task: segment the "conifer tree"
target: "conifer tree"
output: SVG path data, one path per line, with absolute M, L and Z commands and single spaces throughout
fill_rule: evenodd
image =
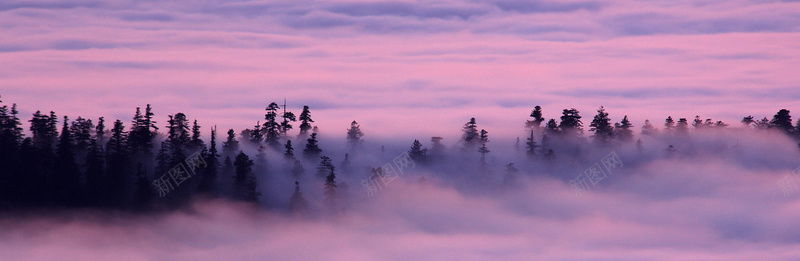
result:
M 204 148 L 206 146 L 201 138 L 201 126 L 199 125 L 197 120 L 193 120 L 192 130 L 192 134 L 191 139 L 187 145 L 188 152 L 189 151 L 193 153 L 193 152 L 198 151 Z
M 569 109 L 564 109 L 562 112 L 561 121 L 558 127 L 562 133 L 569 135 L 578 135 L 582 133 L 582 123 L 580 119 L 583 118 L 579 115 L 579 111 L 573 108 Z
M 352 120 L 350 127 L 347 131 L 347 140 L 349 145 L 353 147 L 354 147 L 361 143 L 361 137 L 364 135 L 360 128 L 359 124 L 354 120 L 353 122 Z
M 95 129 L 95 136 L 96 142 L 100 148 L 102 150 L 106 142 L 105 133 L 106 135 L 107 131 L 105 128 L 105 121 L 103 116 L 98 119 L 98 123 Z
M 81 186 L 81 175 L 79 167 L 75 162 L 75 151 L 72 134 L 69 129 L 68 117 L 64 115 L 63 126 L 57 150 L 57 157 L 55 178 L 55 191 L 56 201 L 67 206 L 78 206 L 82 204 L 82 198 L 83 192 Z
M 240 151 L 233 164 L 235 166 L 234 187 L 234 192 L 235 198 L 241 200 L 249 202 L 258 202 L 261 193 L 257 191 L 257 185 L 256 178 L 253 173 L 252 170 L 254 163 L 243 151 Z
M 542 116 L 541 106 L 536 105 L 529 116 L 533 119 L 531 120 L 527 120 L 526 123 L 526 128 L 528 128 L 537 131 L 541 127 L 541 123 L 545 120 Z
M 118 119 L 114 122 L 114 126 L 111 132 L 112 134 L 106 146 L 106 151 L 108 155 L 106 187 L 107 194 L 106 198 L 108 199 L 106 205 L 110 207 L 119 207 L 123 205 L 126 192 L 126 184 L 129 171 L 129 153 L 127 143 L 128 133 L 125 132 L 123 123 Z
M 236 140 L 235 133 L 234 129 L 229 129 L 227 133 L 227 136 L 226 141 L 223 142 L 222 150 L 224 156 L 229 156 L 233 155 L 236 151 L 239 151 L 239 142 L 240 141 Z
M 339 206 L 338 205 L 337 185 L 335 180 L 336 176 L 334 170 L 330 168 L 330 173 L 326 176 L 326 180 L 324 186 L 324 202 L 329 209 L 333 211 L 338 211 Z
M 285 104 L 284 105 L 284 111 L 282 115 L 283 120 L 280 124 L 282 134 L 285 138 L 287 136 L 287 132 L 293 128 L 293 127 L 290 122 L 295 122 L 296 118 L 295 114 L 289 111 L 286 111 Z
M 329 157 L 325 156 L 321 156 L 321 160 L 317 168 L 317 177 L 321 178 L 325 178 L 327 175 L 335 170 L 335 166 L 332 164 L 332 160 Z
M 791 121 L 790 111 L 786 109 L 781 109 L 775 114 L 770 122 L 771 127 L 779 129 L 785 133 L 790 134 L 793 132 L 794 128 L 792 125 L 792 119 Z
M 319 157 L 319 154 L 323 151 L 318 147 L 318 142 L 316 137 L 318 133 L 312 133 L 310 137 L 307 141 L 305 148 L 303 152 L 304 157 L 308 159 L 314 159 Z
M 530 130 L 530 135 L 527 139 L 526 144 L 527 151 L 525 152 L 530 156 L 536 156 L 536 152 L 535 152 L 537 145 L 534 139 L 534 135 L 533 130 Z
M 677 124 L 676 123 L 675 131 L 677 134 L 684 135 L 688 134 L 688 122 L 686 118 L 680 118 Z
M 300 122 L 301 120 L 301 125 L 299 126 L 300 130 L 300 134 L 299 136 L 300 138 L 304 138 L 308 135 L 307 132 L 312 129 L 310 122 L 314 122 L 311 118 L 309 107 L 310 106 L 304 106 L 302 111 L 299 117 Z
M 657 132 L 657 131 L 650 121 L 646 119 L 644 124 L 641 129 L 641 133 L 642 135 L 651 136 L 655 135 Z
M 618 139 L 623 142 L 627 142 L 632 140 L 633 136 L 633 130 L 630 129 L 634 126 L 630 123 L 630 122 L 627 117 L 627 115 L 625 115 L 620 123 L 615 123 L 615 134 Z
M 667 117 L 664 124 L 664 130 L 666 134 L 673 134 L 675 130 L 675 123 L 672 117 L 670 116 Z
M 604 107 L 602 106 L 596 111 L 598 112 L 590 124 L 590 131 L 594 131 L 594 140 L 602 144 L 606 143 L 613 138 L 613 128 L 608 117 L 608 113 L 606 113 Z
M 415 139 L 408 153 L 410 158 L 415 162 L 417 162 L 421 164 L 426 164 L 427 162 L 427 149 L 423 149 L 420 141 Z
M 216 146 L 216 125 L 211 131 L 210 147 L 207 153 L 204 153 L 204 160 L 207 165 L 203 170 L 203 176 L 201 176 L 201 180 L 198 189 L 199 192 L 208 193 L 212 195 L 216 195 L 217 191 L 217 186 L 216 182 L 217 178 L 219 161 L 218 159 L 220 156 L 218 153 Z
M 280 125 L 277 121 L 279 107 L 274 101 L 266 107 L 265 122 L 263 126 L 262 130 L 264 134 L 265 140 L 270 146 L 277 147 L 279 144 L 281 129 Z
M 284 154 L 284 157 L 288 160 L 292 161 L 295 159 L 294 156 L 294 150 L 292 145 L 291 140 L 287 140 L 287 141 L 284 147 L 286 150 Z
M 302 195 L 300 191 L 299 182 L 295 180 L 295 190 L 293 194 L 290 199 L 289 209 L 290 213 L 303 216 L 307 214 L 308 210 L 308 202 Z
M 478 143 L 479 139 L 479 133 L 477 128 L 476 119 L 473 117 L 466 123 L 462 129 L 463 132 L 461 141 L 463 142 L 465 150 L 466 149 L 473 147 Z

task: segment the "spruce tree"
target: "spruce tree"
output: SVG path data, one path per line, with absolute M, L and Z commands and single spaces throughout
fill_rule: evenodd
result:
M 329 157 L 325 156 L 321 156 L 321 160 L 317 168 L 317 171 L 316 176 L 320 178 L 325 178 L 327 175 L 335 170 L 335 166 L 332 164 L 332 160 Z
M 203 149 L 205 146 L 204 142 L 201 138 L 201 126 L 199 125 L 197 120 L 196 119 L 193 121 L 192 130 L 192 134 L 191 139 L 187 145 L 187 147 L 188 151 L 192 153 Z
M 111 132 L 111 136 L 106 146 L 106 151 L 108 160 L 107 165 L 107 175 L 105 191 L 107 200 L 105 206 L 112 207 L 121 207 L 124 203 L 126 192 L 126 184 L 128 180 L 129 166 L 129 153 L 127 143 L 128 133 L 125 132 L 123 123 L 118 119 L 114 122 L 114 126 Z
M 785 133 L 790 134 L 793 132 L 794 128 L 792 125 L 792 119 L 791 121 L 790 111 L 786 109 L 781 109 L 775 114 L 770 122 L 771 127 L 779 129 Z
M 227 133 L 227 136 L 226 141 L 223 142 L 222 151 L 224 156 L 232 156 L 237 151 L 239 151 L 239 142 L 240 141 L 236 140 L 235 133 L 234 129 L 229 129 Z
M 644 124 L 641 129 L 641 133 L 642 135 L 651 136 L 655 135 L 657 132 L 657 131 L 650 121 L 646 119 Z
M 290 122 L 295 122 L 296 120 L 295 114 L 289 111 L 286 111 L 285 104 L 284 105 L 284 111 L 282 115 L 283 120 L 280 124 L 282 134 L 285 138 L 287 136 L 287 132 L 293 128 L 293 127 Z
M 476 119 L 473 117 L 466 123 L 462 129 L 463 132 L 461 141 L 464 145 L 464 149 L 468 149 L 474 147 L 479 141 L 479 133 L 477 128 Z
M 542 116 L 542 114 L 541 107 L 537 105 L 533 108 L 535 109 L 531 111 L 530 118 L 531 116 L 532 120 L 527 120 L 526 123 L 526 128 L 537 131 L 541 127 L 541 123 L 545 120 Z
M 68 117 L 64 115 L 63 126 L 57 150 L 57 157 L 55 178 L 55 194 L 57 202 L 66 206 L 75 207 L 83 204 L 82 200 L 83 192 L 81 186 L 81 175 L 79 167 L 75 161 L 75 150 L 73 138 L 69 128 Z
M 301 125 L 299 126 L 300 130 L 300 134 L 299 136 L 300 138 L 304 138 L 308 135 L 308 131 L 312 129 L 310 122 L 314 122 L 311 118 L 309 107 L 310 106 L 304 106 L 302 111 L 299 117 L 300 122 L 301 120 Z
M 335 182 L 336 176 L 334 170 L 330 168 L 330 173 L 326 176 L 326 180 L 324 186 L 324 202 L 327 207 L 331 210 L 335 212 L 339 210 L 338 202 L 337 187 L 336 180 Z
M 361 137 L 364 135 L 360 128 L 359 124 L 354 120 L 353 122 L 352 120 L 350 127 L 347 131 L 347 140 L 349 145 L 353 147 L 354 147 L 361 143 Z
M 634 126 L 630 123 L 630 122 L 627 117 L 627 115 L 625 115 L 620 123 L 615 123 L 615 134 L 618 139 L 623 142 L 627 142 L 632 140 L 633 136 L 633 130 L 630 129 Z
M 105 128 L 105 124 L 104 117 L 100 117 L 98 120 L 98 123 L 95 129 L 95 136 L 96 142 L 100 148 L 102 151 L 106 143 L 106 141 L 105 134 L 108 132 Z
M 318 133 L 312 133 L 310 137 L 307 141 L 305 148 L 303 151 L 303 155 L 305 158 L 310 160 L 318 158 L 320 153 L 323 151 L 318 147 L 318 142 L 316 137 Z
M 287 141 L 284 147 L 286 150 L 284 154 L 284 157 L 288 160 L 292 161 L 295 159 L 294 156 L 294 150 L 292 146 L 291 140 L 287 140 Z
M 562 133 L 569 135 L 578 135 L 582 133 L 582 123 L 580 119 L 583 118 L 579 115 L 579 111 L 573 108 L 569 109 L 564 109 L 562 112 L 561 121 L 558 127 Z
M 276 147 L 279 145 L 279 141 L 281 132 L 281 128 L 279 123 L 277 123 L 278 112 L 279 106 L 275 102 L 271 102 L 266 108 L 265 121 L 262 131 L 264 132 L 265 141 L 271 146 Z
M 307 214 L 308 210 L 308 202 L 302 195 L 300 191 L 299 182 L 295 180 L 295 190 L 293 194 L 290 199 L 289 210 L 290 213 L 303 216 Z
M 537 145 L 534 139 L 534 130 L 530 130 L 530 134 L 528 138 L 527 139 L 526 144 L 527 152 L 526 150 L 527 155 L 532 156 L 536 156 L 536 152 L 535 152 Z
M 198 191 L 202 193 L 208 193 L 212 195 L 217 195 L 217 186 L 216 182 L 218 174 L 219 156 L 216 146 L 216 134 L 217 136 L 216 125 L 211 131 L 210 147 L 206 154 L 204 152 L 204 160 L 206 163 L 206 167 L 202 171 L 204 176 L 201 176 L 200 183 L 198 187 Z
M 670 116 L 667 117 L 664 124 L 664 130 L 666 134 L 674 134 L 675 128 L 675 123 L 672 117 Z
M 408 153 L 410 158 L 416 163 L 425 164 L 427 163 L 427 149 L 423 149 L 420 141 L 415 139 Z
M 258 202 L 261 193 L 257 191 L 257 185 L 256 178 L 253 173 L 252 170 L 254 163 L 243 151 L 240 151 L 233 164 L 235 166 L 234 187 L 234 192 L 235 198 L 241 200 L 249 202 Z
M 602 105 L 597 111 L 597 115 L 594 116 L 594 118 L 590 124 L 590 131 L 594 131 L 594 138 L 596 142 L 603 144 L 609 142 L 613 137 L 613 128 L 608 117 L 608 113 L 606 113 Z
M 688 134 L 688 122 L 686 118 L 680 118 L 677 124 L 676 123 L 675 131 L 677 134 L 684 135 Z

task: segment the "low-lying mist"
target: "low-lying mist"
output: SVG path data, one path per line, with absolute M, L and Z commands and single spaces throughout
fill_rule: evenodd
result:
M 450 143 L 437 155 L 426 140 L 429 159 L 406 164 L 400 173 L 394 160 L 404 156 L 411 144 L 372 142 L 368 140 L 354 147 L 322 142 L 320 146 L 335 164 L 338 204 L 334 210 L 325 202 L 324 178 L 316 175 L 317 160 L 304 161 L 305 173 L 294 177 L 278 151 L 268 151 L 266 164 L 254 168 L 262 194 L 258 205 L 222 199 L 195 198 L 189 207 L 173 211 L 144 214 L 91 210 L 66 210 L 55 213 L 5 216 L 0 223 L 0 253 L 8 260 L 431 260 L 791 260 L 800 254 L 800 189 L 783 186 L 781 180 L 798 177 L 791 172 L 800 165 L 800 150 L 792 139 L 778 132 L 731 128 L 691 132 L 691 136 L 669 135 L 640 136 L 642 142 L 616 142 L 601 144 L 586 140 L 551 139 L 547 147 L 551 154 L 537 147 L 534 155 L 527 154 L 524 140 L 517 146 L 516 137 L 490 139 L 483 160 L 477 148 L 464 149 L 464 144 Z M 368 192 L 365 185 L 374 169 L 388 164 L 396 167 L 398 178 Z M 296 180 L 307 205 L 304 212 L 288 211 Z M 604 175 L 583 180 L 584 187 L 576 187 L 580 174 L 587 178 L 594 166 Z M 610 155 L 618 158 L 616 166 L 603 164 Z M 346 153 L 349 163 L 343 163 Z

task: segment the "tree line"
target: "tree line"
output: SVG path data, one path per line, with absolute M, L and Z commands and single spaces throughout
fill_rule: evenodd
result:
M 0 208 L 7 210 L 23 209 L 82 208 L 118 209 L 137 211 L 170 209 L 182 206 L 195 197 L 224 198 L 248 202 L 259 202 L 262 193 L 252 167 L 266 164 L 268 150 L 279 152 L 290 167 L 286 172 L 297 180 L 305 173 L 308 162 L 318 162 L 315 176 L 324 182 L 324 204 L 332 207 L 342 203 L 337 199 L 341 184 L 337 184 L 336 166 L 319 146 L 318 133 L 309 106 L 303 106 L 299 117 L 274 102 L 265 107 L 264 121 L 237 133 L 232 129 L 228 129 L 218 151 L 216 126 L 209 128 L 208 144 L 203 140 L 202 129 L 197 120 L 190 121 L 186 114 L 179 112 L 168 116 L 165 125 L 159 125 L 149 104 L 142 109 L 137 107 L 128 127 L 120 118 L 108 124 L 103 116 L 97 119 L 58 117 L 55 112 L 44 113 L 37 111 L 31 116 L 28 136 L 24 131 L 16 104 L 4 105 L 0 101 Z M 535 106 L 524 124 L 526 132 L 525 153 L 532 158 L 552 160 L 556 157 L 554 143 L 582 141 L 584 127 L 580 112 L 573 108 L 563 110 L 559 119 L 544 120 L 541 106 Z M 620 122 L 613 123 L 602 105 L 588 125 L 591 141 L 603 147 L 633 142 L 635 136 L 632 124 L 625 115 Z M 647 119 L 641 127 L 640 136 L 673 135 L 688 135 L 690 127 L 697 130 L 728 128 L 729 124 L 696 116 L 691 122 L 685 118 L 674 119 L 670 116 L 665 119 L 662 129 L 657 128 Z M 485 156 L 491 152 L 488 130 L 479 128 L 475 118 L 471 118 L 462 126 L 458 152 L 479 154 L 478 170 L 490 168 Z M 762 130 L 774 129 L 800 140 L 800 119 L 793 125 L 789 110 L 781 109 L 770 119 L 755 120 L 753 116 L 745 116 L 741 122 L 743 127 Z M 420 165 L 431 166 L 446 152 L 441 137 L 432 137 L 430 150 L 415 138 L 408 150 L 409 157 Z M 199 157 L 203 164 L 189 177 L 171 185 L 181 187 L 165 192 L 158 184 L 158 179 L 174 174 L 192 157 Z M 302 195 L 299 182 L 295 182 L 294 194 L 289 198 L 289 209 L 294 212 L 307 212 L 308 202 Z M 360 146 L 364 134 L 357 122 L 353 120 L 346 134 L 347 145 L 353 148 Z M 245 153 L 240 142 L 257 148 L 255 156 Z M 293 141 L 305 141 L 299 158 L 296 154 Z M 508 174 L 516 172 L 514 163 L 506 165 Z M 348 168 L 349 158 L 346 154 L 340 168 Z M 297 122 L 299 131 L 292 139 L 290 133 Z M 642 140 L 638 138 L 637 145 L 641 146 Z M 515 146 L 520 146 L 519 137 Z

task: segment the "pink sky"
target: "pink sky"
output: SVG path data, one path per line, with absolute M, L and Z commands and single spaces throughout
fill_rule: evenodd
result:
M 797 70 L 800 61 L 800 3 L 789 1 L 682 1 L 656 2 L 606 1 L 408 1 L 386 2 L 364 1 L 183 1 L 169 4 L 147 1 L 9 1 L 0 3 L 0 94 L 5 102 L 18 104 L 26 121 L 35 110 L 54 111 L 60 116 L 118 119 L 129 122 L 137 105 L 153 104 L 158 121 L 165 123 L 167 115 L 182 111 L 205 126 L 215 124 L 222 128 L 245 129 L 263 119 L 265 105 L 287 97 L 290 109 L 298 113 L 302 105 L 309 105 L 321 130 L 343 134 L 350 121 L 358 119 L 368 136 L 412 138 L 406 130 L 413 127 L 417 136 L 456 136 L 461 125 L 473 116 L 494 135 L 519 136 L 522 124 L 534 105 L 543 105 L 546 118 L 557 118 L 563 108 L 579 108 L 586 120 L 603 104 L 616 122 L 627 113 L 638 128 L 646 117 L 659 124 L 667 116 L 713 118 L 733 123 L 745 116 L 770 117 L 781 108 L 800 110 Z

